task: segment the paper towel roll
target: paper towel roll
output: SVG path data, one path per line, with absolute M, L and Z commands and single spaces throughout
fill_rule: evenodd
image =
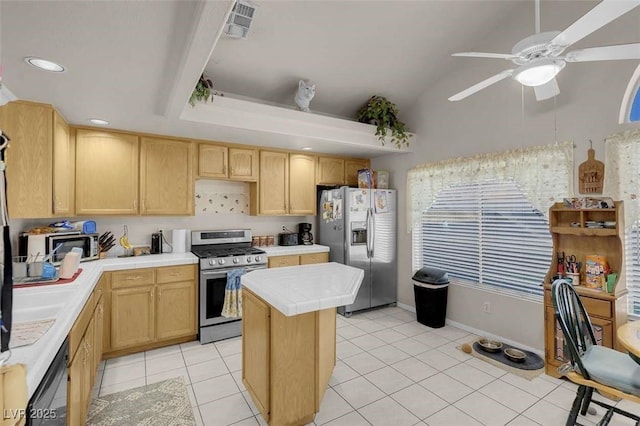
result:
M 60 278 L 65 279 L 72 278 L 78 269 L 81 257 L 81 254 L 77 252 L 71 251 L 66 254 L 61 265 L 59 273 Z
M 174 229 L 172 232 L 172 241 L 173 253 L 186 253 L 186 229 Z

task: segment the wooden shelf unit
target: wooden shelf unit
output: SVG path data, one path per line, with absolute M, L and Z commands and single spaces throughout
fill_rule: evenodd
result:
M 622 202 L 615 202 L 615 207 L 606 209 L 580 209 L 564 208 L 562 203 L 557 203 L 549 209 L 550 232 L 553 240 L 553 255 L 550 267 L 545 277 L 544 287 L 545 357 L 546 373 L 558 378 L 557 368 L 567 360 L 564 354 L 564 338 L 555 317 L 551 294 L 551 285 L 553 277 L 557 275 L 558 256 L 563 254 L 567 256 L 574 255 L 582 265 L 580 280 L 581 284 L 585 282 L 585 261 L 587 255 L 602 255 L 606 257 L 612 271 L 619 273 L 614 293 L 610 294 L 601 290 L 588 288 L 583 285 L 575 287 L 591 319 L 596 337 L 600 344 L 619 350 L 624 350 L 617 341 L 616 329 L 627 321 L 627 291 L 623 268 L 624 252 L 624 219 Z M 616 228 L 586 228 L 586 221 L 616 221 Z

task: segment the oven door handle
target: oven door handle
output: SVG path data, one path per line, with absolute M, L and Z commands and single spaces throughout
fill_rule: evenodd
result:
M 222 276 L 226 275 L 226 273 L 235 268 L 229 268 L 231 269 L 217 270 L 211 270 L 201 271 L 201 274 L 204 278 L 204 276 L 209 277 L 214 275 L 218 275 Z M 262 269 L 266 269 L 268 265 L 262 265 L 258 267 L 252 266 L 254 267 L 246 267 L 247 272 L 250 272 L 254 270 Z
M 226 275 L 226 271 L 214 270 L 212 271 L 201 271 L 201 275 L 205 276 L 218 275 L 223 276 L 221 275 Z

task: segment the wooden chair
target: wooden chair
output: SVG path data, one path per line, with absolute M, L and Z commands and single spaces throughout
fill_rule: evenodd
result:
M 597 425 L 607 425 L 614 413 L 620 414 L 636 421 L 636 426 L 640 426 L 640 417 L 603 402 L 591 399 L 594 389 L 602 393 L 640 403 L 640 366 L 626 354 L 612 349 L 597 345 L 590 319 L 576 291 L 568 281 L 561 279 L 552 283 L 552 300 L 555 311 L 555 316 L 564 334 L 565 344 L 570 361 L 558 368 L 559 373 L 578 385 L 577 392 L 566 425 L 577 425 L 578 412 L 585 416 L 591 402 L 608 410 Z

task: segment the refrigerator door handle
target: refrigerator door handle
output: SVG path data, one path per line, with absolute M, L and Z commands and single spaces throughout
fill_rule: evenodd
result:
M 371 249 L 372 243 L 372 225 L 371 227 L 372 221 L 371 223 L 372 215 L 372 209 L 368 207 L 367 211 L 366 224 L 367 230 L 366 243 L 367 257 L 370 258 L 372 257 L 371 252 L 372 254 L 372 247 Z
M 371 225 L 368 231 L 368 235 L 371 234 L 371 243 L 370 256 L 368 257 L 372 258 L 374 257 L 375 241 L 376 236 L 375 233 L 375 215 L 373 209 L 371 209 Z

